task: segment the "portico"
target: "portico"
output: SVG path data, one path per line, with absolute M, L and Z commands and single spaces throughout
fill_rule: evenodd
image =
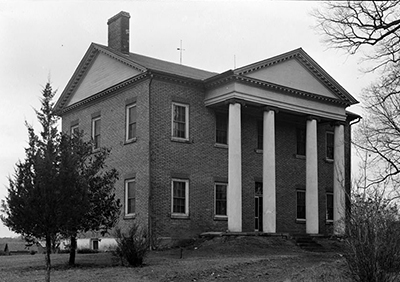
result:
M 309 74 L 311 64 L 315 63 L 300 49 L 297 54 L 292 54 L 290 66 L 298 69 L 299 73 L 293 73 L 293 68 L 286 71 L 294 77 L 285 77 L 286 72 L 280 68 L 277 76 L 269 77 L 268 67 L 274 62 L 260 62 L 258 66 L 254 65 L 233 71 L 225 73 L 209 81 L 205 101 L 206 106 L 228 104 L 228 178 L 227 201 L 228 231 L 233 232 L 242 232 L 243 211 L 242 156 L 242 113 L 243 105 L 249 105 L 255 108 L 262 109 L 263 115 L 262 188 L 263 198 L 262 219 L 263 233 L 277 233 L 277 227 L 276 130 L 276 117 L 281 112 L 300 116 L 304 118 L 306 131 L 305 146 L 305 229 L 308 234 L 320 234 L 321 211 L 319 190 L 319 160 L 325 157 L 318 155 L 318 123 L 334 124 L 334 145 L 333 172 L 333 215 L 334 229 L 337 234 L 342 234 L 345 229 L 344 221 L 345 213 L 345 152 L 344 125 L 346 121 L 346 115 L 345 108 L 355 100 L 320 68 L 317 76 Z M 315 64 L 313 71 L 317 73 Z M 304 81 L 306 74 L 308 81 Z M 263 65 L 267 70 L 263 71 Z

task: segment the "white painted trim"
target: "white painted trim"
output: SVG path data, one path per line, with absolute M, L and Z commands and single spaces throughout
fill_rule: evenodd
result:
M 125 117 L 126 115 L 125 122 L 125 140 L 126 142 L 130 142 L 136 139 L 136 136 L 130 139 L 128 138 L 129 134 L 129 110 L 134 107 L 136 107 L 136 111 L 138 110 L 137 109 L 136 103 L 132 103 L 132 104 L 127 105 L 125 111 Z M 137 117 L 136 119 L 135 123 L 137 126 Z M 136 117 L 137 115 L 137 111 L 136 113 Z
M 214 185 L 214 217 L 219 218 L 227 218 L 227 215 L 218 215 L 216 212 L 216 187 L 217 185 L 221 185 L 226 187 L 226 196 L 227 198 L 228 185 L 227 183 L 219 182 L 215 182 Z M 226 199 L 226 203 L 228 200 L 229 199 Z
M 173 178 L 171 181 L 171 215 L 173 216 L 184 217 L 188 217 L 189 215 L 189 181 L 190 180 L 186 179 Z M 174 194 L 173 192 L 174 182 L 184 182 L 185 184 L 185 213 L 177 213 L 173 211 L 173 204 Z
M 92 126 L 91 131 L 91 137 L 92 141 L 95 141 L 95 123 L 100 120 L 101 122 L 101 116 L 99 116 L 95 118 L 92 118 L 91 123 Z M 94 146 L 94 150 L 98 150 L 101 146 L 98 146 L 96 149 Z M 101 128 L 100 126 L 100 130 L 99 135 L 101 139 Z
M 130 179 L 126 179 L 125 182 L 125 197 L 124 201 L 125 211 L 125 216 L 134 216 L 136 213 L 136 179 L 134 178 Z M 128 186 L 130 182 L 135 182 L 135 212 L 133 213 L 128 213 Z
M 171 115 L 171 138 L 176 140 L 180 140 L 189 141 L 189 105 L 187 104 L 172 102 Z M 185 137 L 183 138 L 174 136 L 174 106 L 178 106 L 185 107 Z

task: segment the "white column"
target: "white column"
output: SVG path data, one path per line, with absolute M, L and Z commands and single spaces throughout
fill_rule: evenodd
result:
M 241 158 L 241 103 L 234 102 L 229 104 L 228 138 L 228 178 L 227 201 L 228 230 L 232 232 L 242 232 L 242 171 L 241 167 L 242 163 Z
M 333 194 L 334 202 L 334 211 L 333 215 L 334 225 L 334 233 L 337 235 L 343 235 L 345 232 L 345 167 L 345 157 L 344 134 L 344 126 L 340 124 L 335 126 L 334 137 L 334 171 L 333 186 L 334 196 Z
M 306 127 L 306 232 L 309 234 L 318 234 L 319 232 L 318 200 L 318 168 L 317 145 L 317 123 L 316 119 L 308 119 Z
M 276 180 L 275 157 L 275 110 L 265 110 L 263 118 L 263 231 L 267 233 L 276 233 Z

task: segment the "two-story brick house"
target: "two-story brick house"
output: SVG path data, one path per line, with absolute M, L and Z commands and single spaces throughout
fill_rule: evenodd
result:
M 119 170 L 120 178 L 116 184 L 118 196 L 123 204 L 119 226 L 128 227 L 135 219 L 147 226 L 153 236 L 175 240 L 193 237 L 207 231 L 327 234 L 344 231 L 343 220 L 346 208 L 346 195 L 350 190 L 350 122 L 358 117 L 346 111 L 346 107 L 358 102 L 327 73 L 301 48 L 237 69 L 218 74 L 135 54 L 129 52 L 129 13 L 122 12 L 108 20 L 108 46 L 92 43 L 56 104 L 56 110 L 62 118 L 62 131 L 83 130 L 88 138 L 92 138 L 96 146 L 106 146 L 112 149 L 108 165 Z

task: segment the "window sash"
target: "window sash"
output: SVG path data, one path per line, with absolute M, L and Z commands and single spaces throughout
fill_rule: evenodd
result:
M 188 105 L 183 104 L 173 103 L 172 106 L 172 137 L 177 138 L 188 140 L 188 136 L 189 136 L 188 132 L 189 128 L 188 129 L 189 123 L 189 109 Z
M 137 111 L 136 104 L 134 104 L 132 105 L 127 106 L 126 111 L 126 141 L 130 141 L 134 139 L 136 136 L 137 113 Z
M 333 217 L 334 209 L 333 204 L 334 206 L 334 200 L 333 193 L 327 193 L 326 196 L 326 217 L 327 221 L 333 221 Z
M 296 129 L 297 145 L 297 149 L 296 154 L 298 155 L 305 156 L 306 154 L 306 130 L 303 128 L 298 128 Z
M 100 136 L 101 120 L 100 118 L 96 118 L 92 120 L 92 139 L 94 143 L 93 147 L 96 149 L 100 148 Z
M 218 183 L 216 184 L 215 185 L 215 215 L 218 216 L 227 216 L 227 184 L 222 183 Z
M 176 179 L 172 180 L 172 201 L 171 210 L 172 214 L 178 215 L 182 215 L 187 216 L 189 207 L 188 204 L 188 180 L 181 180 Z
M 334 159 L 334 133 L 332 132 L 327 132 L 326 135 L 326 158 L 332 160 Z
M 306 198 L 305 200 L 306 195 L 305 191 L 297 191 L 297 219 L 301 220 L 305 220 L 306 218 Z
M 216 114 L 216 143 L 221 144 L 227 144 L 228 122 L 228 119 L 225 115 L 221 114 Z
M 135 213 L 136 205 L 136 184 L 135 180 L 128 180 L 126 181 L 125 182 L 125 211 L 126 215 L 130 215 Z
M 264 121 L 260 120 L 258 121 L 257 122 L 257 149 L 262 150 L 263 150 L 263 122 Z

